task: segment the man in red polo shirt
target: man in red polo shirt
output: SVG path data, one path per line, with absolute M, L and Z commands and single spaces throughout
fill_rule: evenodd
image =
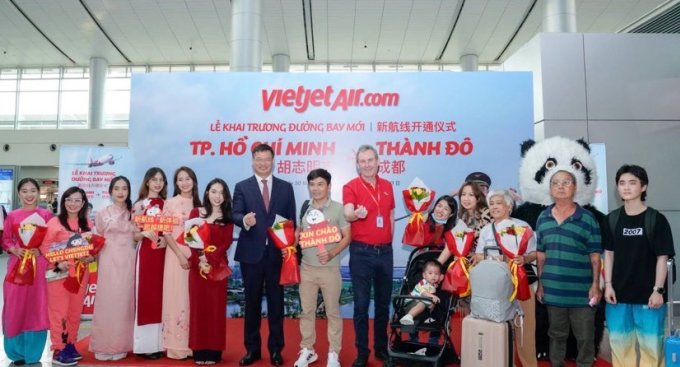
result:
M 379 156 L 376 149 L 369 145 L 361 145 L 357 151 L 356 162 L 359 176 L 343 186 L 343 201 L 345 218 L 351 223 L 350 268 L 353 289 L 355 342 L 358 355 L 352 366 L 357 367 L 366 366 L 370 352 L 368 348 L 368 311 L 372 284 L 374 288 L 374 345 L 376 358 L 383 360 L 387 358 L 387 326 L 392 289 L 393 265 L 392 239 L 393 235 L 395 202 L 391 182 L 378 177 Z

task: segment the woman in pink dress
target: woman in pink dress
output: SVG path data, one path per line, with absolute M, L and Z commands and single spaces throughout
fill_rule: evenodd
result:
M 109 186 L 109 193 L 112 204 L 97 212 L 95 222 L 97 233 L 105 238 L 106 242 L 98 257 L 98 268 L 97 289 L 89 350 L 94 353 L 97 360 L 118 360 L 126 357 L 128 352 L 132 350 L 133 340 L 135 260 L 136 256 L 134 237 L 140 232 L 131 220 L 131 210 L 130 187 L 129 180 L 123 176 L 117 176 L 112 179 Z
M 203 217 L 210 227 L 210 238 L 208 250 L 191 249 L 189 281 L 190 309 L 190 330 L 189 345 L 192 350 L 195 363 L 201 365 L 210 365 L 220 362 L 226 343 L 226 321 L 227 279 L 231 272 L 228 266 L 227 252 L 232 242 L 233 236 L 233 227 L 231 211 L 232 201 L 228 186 L 223 180 L 216 178 L 207 185 L 203 200 L 203 208 L 193 208 L 189 218 Z
M 166 249 L 164 240 L 158 238 L 158 232 L 140 232 L 136 238 L 139 242 L 137 246 L 137 253 L 135 287 L 136 301 L 134 331 L 133 352 L 147 359 L 158 359 L 162 357 L 163 348 L 162 343 L 162 303 L 164 266 Z M 152 167 L 146 172 L 139 191 L 139 197 L 133 207 L 133 215 L 160 216 L 162 212 L 167 194 L 167 181 L 165 173 L 159 167 Z
M 189 345 L 189 325 L 190 321 L 188 280 L 190 249 L 185 245 L 179 245 L 175 239 L 184 232 L 184 222 L 188 219 L 191 209 L 202 206 L 198 194 L 196 175 L 192 169 L 182 166 L 175 171 L 174 178 L 175 189 L 173 198 L 167 200 L 164 207 L 164 215 L 174 216 L 179 219 L 179 224 L 174 227 L 172 233 L 163 235 L 170 250 L 166 251 L 164 271 L 162 319 L 163 339 L 163 345 L 166 350 L 168 359 L 184 359 L 193 355 Z
M 23 257 L 25 252 L 30 251 L 34 253 L 36 260 L 36 270 L 32 285 L 18 285 L 5 280 L 3 284 L 4 305 L 2 319 L 5 352 L 10 360 L 16 365 L 36 363 L 40 360 L 46 341 L 49 324 L 47 313 L 47 299 L 46 280 L 44 276 L 47 266 L 47 262 L 37 249 L 25 249 L 21 247 L 21 243 L 14 230 L 24 219 L 36 213 L 47 222 L 53 216 L 50 211 L 38 207 L 39 189 L 38 183 L 34 179 L 26 178 L 19 181 L 17 188 L 22 207 L 9 213 L 4 222 L 4 231 L 2 237 L 2 247 L 10 254 L 7 266 L 9 272 Z
M 51 348 L 54 352 L 53 357 L 53 364 L 60 365 L 74 365 L 82 357 L 74 345 L 77 337 L 89 273 L 87 264 L 95 259 L 91 256 L 86 256 L 75 261 L 59 261 L 53 264 L 49 264 L 47 274 L 48 279 L 47 288 L 48 311 L 50 330 Z M 82 238 L 86 237 L 92 226 L 87 217 L 88 199 L 83 189 L 74 186 L 66 190 L 61 197 L 59 214 L 47 223 L 47 232 L 40 249 L 43 255 L 49 252 L 51 246 L 58 247 L 65 247 L 74 242 L 82 242 Z M 74 294 L 64 285 L 69 280 L 66 276 L 73 265 L 79 269 L 82 265 L 80 276 L 80 282 Z

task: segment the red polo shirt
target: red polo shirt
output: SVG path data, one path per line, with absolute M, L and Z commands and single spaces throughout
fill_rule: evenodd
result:
M 368 213 L 366 218 L 354 220 L 351 224 L 351 234 L 352 240 L 363 242 L 369 244 L 392 244 L 392 223 L 390 214 L 395 207 L 395 203 L 392 184 L 387 180 L 377 177 L 375 187 L 360 177 L 356 177 L 343 186 L 343 205 L 349 204 L 353 204 L 355 208 L 362 204 L 366 208 Z M 382 215 L 382 228 L 378 227 L 378 217 Z

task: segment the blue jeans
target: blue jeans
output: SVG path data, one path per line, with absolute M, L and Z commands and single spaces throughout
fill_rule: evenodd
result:
M 354 306 L 354 326 L 356 338 L 355 343 L 359 355 L 367 356 L 370 352 L 368 345 L 368 312 L 371 295 L 371 284 L 374 289 L 374 307 L 375 311 L 374 322 L 374 349 L 380 351 L 387 351 L 387 327 L 389 316 L 389 307 L 392 293 L 393 269 L 393 253 L 391 244 L 375 246 L 352 240 L 350 247 L 350 272 L 352 279 Z

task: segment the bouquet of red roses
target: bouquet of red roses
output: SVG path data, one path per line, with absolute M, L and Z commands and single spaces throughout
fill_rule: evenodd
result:
M 299 284 L 300 280 L 300 273 L 296 255 L 295 242 L 295 227 L 293 221 L 289 220 L 277 215 L 273 225 L 267 229 L 269 236 L 277 248 L 285 251 L 285 255 L 283 255 L 283 262 L 281 270 L 279 285 L 290 285 Z
M 36 250 L 42 242 L 47 231 L 45 220 L 36 213 L 33 213 L 11 229 L 19 240 L 21 248 L 25 249 L 23 256 L 7 274 L 5 279 L 9 282 L 18 285 L 32 285 L 36 275 Z
M 510 299 L 510 302 L 516 298 L 521 301 L 528 300 L 531 296 L 526 272 L 523 266 L 519 266 L 512 261 L 513 258 L 525 254 L 528 246 L 529 241 L 533 235 L 532 228 L 525 226 L 515 226 L 514 224 L 494 233 L 496 240 L 501 250 L 506 257 L 510 259 L 508 263 L 515 287 Z M 516 254 L 512 253 L 503 243 L 504 238 L 513 238 L 516 244 L 518 249 Z
M 403 190 L 402 193 L 407 209 L 412 213 L 405 227 L 402 243 L 415 246 L 422 246 L 426 245 L 425 240 L 425 231 L 429 230 L 425 227 L 425 219 L 423 214 L 434 200 L 435 192 L 429 189 L 420 179 L 416 177 L 407 189 Z
M 460 297 L 467 297 L 471 292 L 469 273 L 470 262 L 467 257 L 472 248 L 475 237 L 475 230 L 468 228 L 464 224 L 459 227 L 458 225 L 451 230 L 445 233 L 444 237 L 447 248 L 455 258 L 447 268 L 442 285 L 442 289 Z M 459 223 L 464 223 L 460 220 Z
M 63 286 L 71 293 L 78 293 L 82 284 L 87 265 L 86 263 L 80 260 L 80 258 L 67 260 L 71 263 L 70 264 L 68 272 L 68 276 L 64 282 Z M 82 235 L 82 240 L 86 241 L 81 245 L 90 247 L 86 254 L 86 255 L 93 256 L 97 256 L 105 244 L 105 238 L 102 236 L 88 232 Z

